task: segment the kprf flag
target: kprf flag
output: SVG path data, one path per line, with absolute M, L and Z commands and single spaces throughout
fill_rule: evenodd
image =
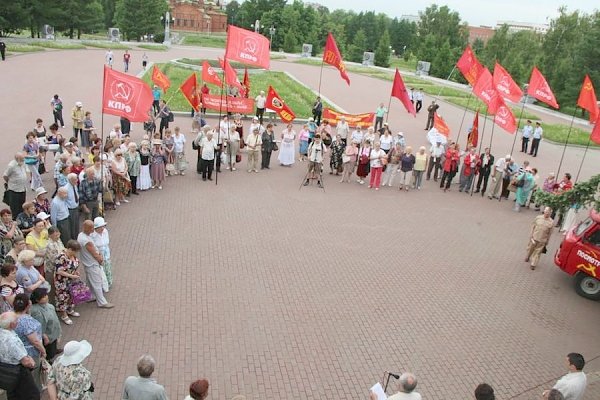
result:
M 590 115 L 590 122 L 595 122 L 600 114 L 596 96 L 594 88 L 591 80 L 587 74 L 586 74 L 584 79 L 577 103 L 578 106 L 588 111 Z
M 471 146 L 477 146 L 478 142 L 478 135 L 479 115 L 479 111 L 477 111 L 475 116 L 473 122 L 472 126 L 468 134 L 467 141 L 467 149 Z
M 228 60 L 223 60 L 219 58 L 218 60 L 221 66 L 224 71 L 225 77 L 225 81 L 227 85 L 236 87 L 242 91 L 243 87 L 237 75 L 237 71 L 231 66 Z
M 200 99 L 197 90 L 197 81 L 196 74 L 192 73 L 190 77 L 183 82 L 179 89 L 182 93 L 186 99 L 195 111 L 199 110 L 200 103 Z
M 592 141 L 598 144 L 600 144 L 600 115 L 596 120 L 595 125 L 591 134 L 590 139 Z
M 450 130 L 443 118 L 436 113 L 434 113 L 434 128 L 441 134 L 447 137 L 449 137 L 450 134 Z
M 416 113 L 414 105 L 411 101 L 405 85 L 397 67 L 396 67 L 395 77 L 393 83 L 392 89 L 391 96 L 399 99 L 402 103 L 407 111 L 415 117 L 416 117 Z
M 204 61 L 202 67 L 202 80 L 207 83 L 210 83 L 217 86 L 222 86 L 222 84 L 221 80 L 218 75 L 210 65 L 208 61 Z
M 289 123 L 295 119 L 295 114 L 284 102 L 273 88 L 269 85 L 266 101 L 266 107 L 276 112 L 284 123 Z
M 167 90 L 168 90 L 171 84 L 169 79 L 155 64 L 153 67 L 152 76 L 151 78 L 154 83 L 162 89 L 165 94 Z
M 530 79 L 528 88 L 527 93 L 538 100 L 543 102 L 557 109 L 559 108 L 559 106 L 554 95 L 545 78 L 538 69 L 534 66 Z
M 500 64 L 496 62 L 494 69 L 493 78 L 493 83 L 496 90 L 501 96 L 508 99 L 513 102 L 519 102 L 523 94 L 521 89 L 518 84 L 516 84 L 512 77 Z
M 250 81 L 247 68 L 245 68 L 245 70 L 243 80 L 244 92 L 243 97 L 247 97 L 249 96 L 250 88 Z
M 148 120 L 148 113 L 152 106 L 153 100 L 153 96 L 152 91 L 148 84 L 140 79 L 114 70 L 105 66 L 104 69 L 104 82 L 102 102 L 102 113 L 124 117 L 128 119 L 132 122 L 142 122 Z
M 473 93 L 483 101 L 489 108 L 493 105 L 496 98 L 498 94 L 493 84 L 493 79 L 491 74 L 487 68 L 484 68 L 473 87 Z
M 513 135 L 517 129 L 517 125 L 516 120 L 512 111 L 505 103 L 501 96 L 497 96 L 494 101 L 489 108 L 489 113 L 494 115 L 494 123 Z
M 339 70 L 341 76 L 350 86 L 350 81 L 346 71 L 346 68 L 342 58 L 341 54 L 338 49 L 337 45 L 333 36 L 330 31 L 327 38 L 324 50 L 323 59 L 322 61 L 335 67 Z
M 225 59 L 269 69 L 270 65 L 270 47 L 269 40 L 261 34 L 243 29 L 229 24 L 228 28 L 226 50 L 225 55 Z
M 462 55 L 457 62 L 456 65 L 459 70 L 463 75 L 470 85 L 474 85 L 477 80 L 482 72 L 484 68 L 478 60 L 468 44 Z

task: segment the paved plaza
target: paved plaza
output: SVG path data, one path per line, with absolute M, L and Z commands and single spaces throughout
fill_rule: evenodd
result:
M 107 297 L 116 307 L 104 311 L 89 303 L 78 308 L 82 315 L 70 328 L 63 325 L 64 340 L 87 339 L 95 348 L 85 364 L 93 373 L 97 399 L 118 399 L 126 376 L 136 374 L 135 364 L 141 353 L 151 353 L 157 361 L 156 378 L 165 386 L 170 399 L 184 399 L 189 382 L 204 376 L 210 381 L 210 399 L 229 399 L 239 393 L 250 399 L 367 399 L 368 390 L 385 372 L 414 371 L 423 399 L 469 399 L 478 383 L 492 384 L 499 399 L 538 399 L 565 371 L 564 358 L 568 352 L 581 352 L 588 361 L 586 372 L 600 371 L 600 305 L 576 295 L 571 278 L 555 266 L 551 258 L 561 239 L 556 230 L 548 250 L 535 272 L 522 260 L 534 211 L 511 212 L 513 204 L 451 191 L 443 194 L 434 182 L 426 182 L 422 190 L 405 193 L 389 187 L 376 192 L 354 183 L 344 184 L 326 174 L 324 191 L 313 185 L 299 189 L 307 165 L 298 162 L 291 168 L 279 167 L 274 156 L 270 170 L 250 175 L 243 169 L 218 175 L 218 185 L 202 182 L 195 172 L 167 179 L 163 190 L 146 192 L 107 214 L 116 283 Z M 78 50 L 19 55 L 0 63 L 2 153 L 0 159 L 3 169 L 39 116 L 51 124 L 50 97 L 57 92 L 65 102 L 66 133 L 70 132 L 69 113 L 75 101 L 82 101 L 99 128 L 104 50 Z M 337 71 L 328 67 L 323 74 L 322 93 L 350 113 L 367 112 L 388 101 L 392 83 L 350 73 L 351 87 L 341 80 Z M 412 118 L 393 100 L 389 123 L 394 131 L 402 130 L 413 149 L 425 144 L 426 113 Z M 530 160 L 543 176 L 556 169 L 563 148 L 543 141 L 538 157 Z M 286 70 L 314 89 L 318 84 L 318 67 L 272 60 L 272 70 Z M 152 62 L 182 57 L 215 58 L 224 51 L 176 47 L 167 52 L 148 53 Z M 497 127 L 491 152 L 498 158 L 510 152 L 512 137 Z M 439 112 L 455 132 L 464 110 L 442 102 Z M 583 150 L 568 150 L 561 171 L 576 173 Z M 195 165 L 189 116 L 177 116 L 175 124 L 181 126 L 188 139 L 188 159 Z M 581 176 L 586 178 L 599 171 L 600 151 L 590 151 Z M 600 386 L 591 374 L 585 400 L 600 399 Z M 132 51 L 133 75 L 141 69 L 141 51 Z M 141 124 L 134 124 L 132 138 L 138 142 L 143 134 Z M 106 115 L 103 129 L 107 133 L 118 118 Z M 53 187 L 51 174 L 44 175 L 47 187 Z M 483 142 L 489 144 L 489 122 Z M 520 164 L 526 157 L 515 153 Z M 473 119 L 468 112 L 465 126 Z

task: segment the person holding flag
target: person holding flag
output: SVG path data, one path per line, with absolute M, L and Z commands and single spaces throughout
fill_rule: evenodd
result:
M 454 177 L 458 171 L 458 165 L 460 161 L 460 154 L 459 145 L 453 142 L 448 148 L 445 154 L 445 160 L 443 166 L 443 172 L 440 184 L 440 189 L 443 189 L 445 193 L 450 187 L 451 182 Z
M 427 109 L 428 113 L 428 117 L 426 126 L 425 130 L 427 131 L 433 127 L 434 125 L 434 117 L 439 107 L 439 106 L 434 99 L 431 104 Z
M 468 193 L 470 192 L 473 179 L 481 163 L 477 150 L 475 146 L 471 146 L 469 152 L 465 157 L 463 163 L 459 180 L 459 192 L 463 192 Z

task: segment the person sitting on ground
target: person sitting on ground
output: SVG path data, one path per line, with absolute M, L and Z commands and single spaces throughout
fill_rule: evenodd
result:
M 139 358 L 137 363 L 138 377 L 134 376 L 130 376 L 125 380 L 122 398 L 124 400 L 167 400 L 167 398 L 164 387 L 156 382 L 151 376 L 155 369 L 155 361 L 152 356 L 145 354 Z

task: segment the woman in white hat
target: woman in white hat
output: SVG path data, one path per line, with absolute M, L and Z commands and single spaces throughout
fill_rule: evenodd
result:
M 92 400 L 94 388 L 91 373 L 81 363 L 91 354 L 92 348 L 91 344 L 85 340 L 81 341 L 69 341 L 64 347 L 63 354 L 57 358 L 52 367 L 48 377 L 48 394 L 51 399 L 64 400 Z
M 47 191 L 44 187 L 40 187 L 36 189 L 35 198 L 33 202 L 37 214 L 44 212 L 49 215 L 50 213 L 50 202 L 46 197 Z
M 90 234 L 93 241 L 103 258 L 103 262 L 102 266 L 106 276 L 109 289 L 112 285 L 113 281 L 112 267 L 109 244 L 110 244 L 109 233 L 106 227 L 106 220 L 102 217 L 96 217 L 93 222 L 94 224 L 94 233 Z

